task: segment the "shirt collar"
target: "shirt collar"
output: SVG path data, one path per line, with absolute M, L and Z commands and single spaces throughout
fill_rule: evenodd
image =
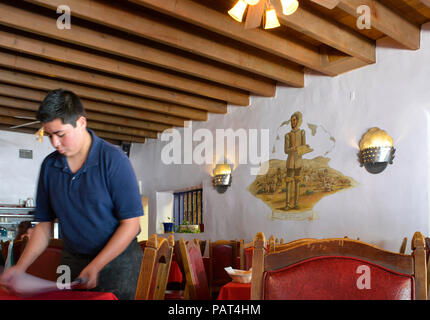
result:
M 90 134 L 92 139 L 92 141 L 88 155 L 81 169 L 85 172 L 89 167 L 98 165 L 99 163 L 99 156 L 101 145 L 101 140 L 91 129 L 87 128 L 87 130 Z M 68 167 L 66 157 L 56 152 L 56 159 L 54 165 L 55 167 L 62 168 L 64 170 Z

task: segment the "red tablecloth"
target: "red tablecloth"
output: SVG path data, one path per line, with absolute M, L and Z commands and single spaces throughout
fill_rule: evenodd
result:
M 0 300 L 118 300 L 116 296 L 112 293 L 108 292 L 103 292 L 81 291 L 69 291 L 69 290 L 50 292 L 44 293 L 28 297 L 22 297 L 6 293 L 6 292 L 0 289 Z
M 251 283 L 244 283 L 230 282 L 223 286 L 222 286 L 218 296 L 217 300 L 250 300 L 251 292 Z
M 183 280 L 183 276 L 178 264 L 175 260 L 172 260 L 169 272 L 168 283 L 175 282 L 182 283 Z

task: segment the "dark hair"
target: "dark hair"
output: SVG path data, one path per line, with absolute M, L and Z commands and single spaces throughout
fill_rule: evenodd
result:
M 46 123 L 60 118 L 63 124 L 70 124 L 74 127 L 76 126 L 76 122 L 80 116 L 86 116 L 84 108 L 78 96 L 71 91 L 66 90 L 62 89 L 57 89 L 48 93 L 40 105 L 36 115 L 37 120 L 43 123 Z
M 15 237 L 15 240 L 20 240 L 21 236 L 25 234 L 26 233 L 28 229 L 32 228 L 32 224 L 31 221 L 23 221 L 18 225 L 17 232 L 17 233 Z

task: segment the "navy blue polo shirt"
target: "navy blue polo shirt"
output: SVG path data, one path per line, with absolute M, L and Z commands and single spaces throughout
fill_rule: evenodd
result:
M 129 159 L 121 149 L 97 137 L 91 130 L 87 129 L 92 136 L 92 144 L 87 159 L 79 170 L 74 175 L 70 170 L 67 163 L 66 157 L 56 151 L 47 156 L 42 163 L 40 172 L 37 192 L 35 220 L 39 222 L 53 221 L 58 217 L 64 249 L 72 253 L 95 255 L 104 247 L 117 228 L 120 220 L 136 217 L 143 215 L 143 209 L 136 177 Z

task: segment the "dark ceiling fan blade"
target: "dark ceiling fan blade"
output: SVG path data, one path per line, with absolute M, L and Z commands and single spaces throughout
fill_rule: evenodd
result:
M 320 5 L 330 10 L 334 8 L 339 4 L 340 0 L 311 0 L 311 1 Z M 424 1 L 430 1 L 430 0 L 421 0 Z
M 27 126 L 30 125 L 40 123 L 40 121 L 32 121 L 34 122 L 25 123 L 23 124 L 10 127 L 10 129 L 14 129 Z
M 20 116 L 12 116 L 15 118 L 21 119 L 32 120 L 36 120 L 36 118 L 34 117 Z
M 261 23 L 262 18 L 264 11 L 265 4 L 265 0 L 260 0 L 257 4 L 252 6 L 250 5 L 248 6 L 248 10 L 245 22 L 245 29 L 249 29 L 259 27 Z

